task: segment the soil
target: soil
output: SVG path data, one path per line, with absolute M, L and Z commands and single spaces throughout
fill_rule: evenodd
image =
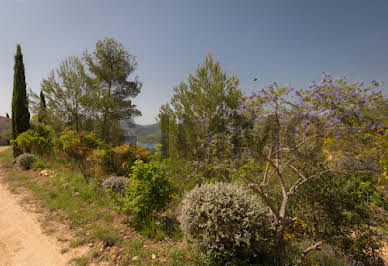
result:
M 20 202 L 22 195 L 13 194 L 9 191 L 7 186 L 4 181 L 6 173 L 5 168 L 0 166 L 0 265 L 4 266 L 23 265 L 37 265 L 41 266 L 48 265 L 70 265 L 68 254 L 64 255 L 59 251 L 63 248 L 57 240 L 50 236 L 44 234 L 39 222 L 39 214 L 24 210 Z M 0 147 L 1 152 L 9 147 Z

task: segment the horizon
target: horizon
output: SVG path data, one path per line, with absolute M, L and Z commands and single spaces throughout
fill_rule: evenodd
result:
M 80 1 L 71 0 L 66 2 L 42 0 L 33 2 L 25 0 L 6 0 L 0 12 L 0 31 L 4 39 L 0 44 L 0 87 L 2 96 L 0 100 L 0 115 L 10 114 L 12 90 L 14 57 L 17 43 L 21 43 L 25 66 L 27 87 L 38 93 L 40 89 L 40 82 L 68 56 L 81 55 L 84 50 L 93 50 L 97 41 L 110 36 L 121 42 L 130 53 L 136 56 L 140 67 L 129 79 L 138 76 L 143 85 L 142 91 L 133 101 L 143 113 L 142 118 L 135 118 L 136 124 L 145 125 L 154 124 L 160 105 L 166 103 L 172 95 L 173 88 L 195 71 L 196 67 L 204 62 L 205 57 L 210 51 L 228 74 L 235 73 L 240 80 L 240 86 L 246 94 L 273 81 L 299 88 L 306 88 L 313 80 L 319 80 L 322 72 L 330 73 L 334 76 L 347 75 L 350 80 L 361 80 L 367 83 L 373 80 L 385 81 L 388 74 L 388 34 L 387 1 L 354 1 L 350 4 L 331 0 L 323 2 L 302 0 L 296 1 L 246 1 L 242 4 L 236 1 L 207 1 L 185 2 L 174 0 L 162 2 L 156 1 L 117 1 L 113 2 L 88 0 Z M 383 87 L 384 94 L 387 89 Z

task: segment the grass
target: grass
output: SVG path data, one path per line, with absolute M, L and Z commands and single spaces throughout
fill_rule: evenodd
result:
M 62 248 L 60 251 L 61 254 L 67 253 L 69 250 L 69 248 Z
M 165 213 L 156 218 L 154 222 L 140 232 L 131 227 L 131 218 L 114 210 L 112 203 L 107 194 L 92 182 L 87 184 L 79 171 L 74 167 L 45 162 L 45 167 L 56 174 L 48 177 L 38 176 L 37 172 L 32 170 L 22 171 L 12 166 L 12 149 L 6 151 L 0 153 L 0 164 L 7 168 L 8 178 L 11 189 L 14 193 L 19 192 L 19 188 L 28 188 L 32 193 L 32 198 L 37 199 L 40 206 L 43 210 L 50 210 L 57 221 L 65 221 L 72 230 L 73 238 L 70 242 L 68 247 L 61 250 L 62 254 L 70 251 L 74 248 L 89 244 L 93 247 L 88 254 L 74 259 L 74 263 L 78 265 L 87 265 L 91 263 L 99 263 L 104 261 L 110 264 L 119 265 L 207 265 L 207 260 L 199 251 L 196 245 L 182 242 L 182 235 L 176 223 L 177 206 L 185 190 L 194 187 L 195 183 L 186 180 L 185 175 L 191 171 L 190 167 L 182 162 L 170 160 L 165 162 L 167 166 L 168 175 L 175 178 L 180 194 L 180 199 L 173 201 Z M 322 265 L 345 265 L 343 260 L 330 253 L 323 251 L 317 251 L 310 254 L 306 259 L 307 265 L 313 265 L 318 262 Z M 46 233 L 50 233 L 52 229 L 48 229 Z
M 109 225 L 104 224 L 102 225 L 98 225 L 94 230 L 93 236 L 97 239 L 103 242 L 106 246 L 110 246 L 119 245 L 122 239 L 121 240 L 120 232 L 116 227 Z
M 76 258 L 73 260 L 76 264 L 76 265 L 80 266 L 84 266 L 88 265 L 89 258 L 86 256 L 83 256 Z
M 8 180 L 13 193 L 25 188 L 32 192 L 31 198 L 36 199 L 42 210 L 49 210 L 52 218 L 67 223 L 71 229 L 74 237 L 70 242 L 68 248 L 61 249 L 61 253 L 67 253 L 73 248 L 93 243 L 94 246 L 102 244 L 102 250 L 92 249 L 88 254 L 73 260 L 78 265 L 88 265 L 88 263 L 105 261 L 111 264 L 120 265 L 125 265 L 129 264 L 140 265 L 164 264 L 169 265 L 203 265 L 203 261 L 194 245 L 184 244 L 176 226 L 169 223 L 164 223 L 162 218 L 157 224 L 153 223 L 141 232 L 136 232 L 134 228 L 130 227 L 130 218 L 114 210 L 111 200 L 106 193 L 93 183 L 87 184 L 76 167 L 66 166 L 51 162 L 45 162 L 45 167 L 56 174 L 48 177 L 40 177 L 35 170 L 22 171 L 13 166 L 12 149 L 0 153 L 0 164 L 7 168 Z M 46 233 L 52 233 L 54 229 L 48 229 Z M 116 255 L 112 257 L 112 250 L 116 250 Z M 156 254 L 156 259 L 152 259 L 152 254 Z M 132 260 L 135 256 L 139 260 Z M 169 236 L 169 241 L 164 240 Z

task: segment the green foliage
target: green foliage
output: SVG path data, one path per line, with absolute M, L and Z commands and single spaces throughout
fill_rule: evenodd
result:
M 235 75 L 229 76 L 225 73 L 218 62 L 214 62 L 211 53 L 206 58 L 204 64 L 198 66 L 195 74 L 190 74 L 188 78 L 188 83 L 182 82 L 178 87 L 174 88 L 174 95 L 169 104 L 162 106 L 158 117 L 162 131 L 168 138 L 168 148 L 164 148 L 172 157 L 176 153 L 191 156 L 194 149 L 199 145 L 199 141 L 205 137 L 209 132 L 224 132 L 228 123 L 232 118 L 242 96 L 242 91 L 238 88 L 239 82 Z
M 376 143 L 377 138 L 384 126 L 379 117 L 371 116 L 368 110 L 384 105 L 384 95 L 372 90 L 381 83 L 375 82 L 370 86 L 364 87 L 361 82 L 350 82 L 345 78 L 332 79 L 329 75 L 324 74 L 320 83 L 314 83 L 307 90 L 300 89 L 295 91 L 291 88 L 273 83 L 246 97 L 236 110 L 236 117 L 227 125 L 228 131 L 215 132 L 204 139 L 198 152 L 201 162 L 193 161 L 198 171 L 196 176 L 230 179 L 242 177 L 268 207 L 275 233 L 273 239 L 275 256 L 280 265 L 286 265 L 292 261 L 288 254 L 288 248 L 293 245 L 298 226 L 306 223 L 309 229 L 318 223 L 314 219 L 304 220 L 296 213 L 290 212 L 290 201 L 307 185 L 322 176 L 329 175 L 340 180 L 345 178 L 344 174 L 360 173 L 366 171 L 372 177 L 382 172 L 378 162 L 384 152 Z M 345 234 L 338 233 L 338 239 L 333 242 L 330 234 L 317 234 L 312 245 L 301 252 L 300 260 L 304 260 L 306 254 L 317 249 L 325 241 L 338 246 L 342 252 L 349 252 L 348 246 L 352 243 L 349 233 L 359 228 L 369 242 L 365 250 L 357 252 L 361 261 L 362 254 L 371 256 L 371 260 L 377 259 L 375 251 L 377 244 L 368 232 L 365 219 L 357 219 L 362 215 L 356 209 L 348 208 L 342 197 L 332 195 L 328 200 L 333 201 L 331 206 L 320 204 L 317 197 L 311 197 L 312 209 L 318 212 L 315 218 L 325 217 L 328 225 L 338 224 L 331 231 L 342 230 Z M 373 183 L 361 181 L 357 189 L 367 198 Z M 343 217 L 328 214 L 330 210 L 337 210 Z M 337 223 L 337 218 L 346 221 L 350 217 L 355 217 L 350 222 Z M 336 143 L 336 148 L 327 147 L 327 142 Z M 348 190 L 343 193 L 344 199 L 353 193 Z M 312 191 L 308 191 L 305 197 L 313 195 Z
M 28 108 L 28 100 L 26 91 L 25 72 L 24 68 L 23 57 L 19 43 L 17 46 L 17 51 L 15 56 L 14 75 L 13 87 L 12 108 L 12 138 L 16 139 L 19 134 L 27 131 L 30 127 L 29 121 L 30 119 L 30 114 Z M 13 145 L 14 157 L 21 153 L 18 149 L 16 145 Z
M 301 234 L 294 232 L 299 239 L 307 238 L 314 239 L 323 239 L 333 247 L 337 247 L 344 254 L 365 265 L 380 265 L 381 261 L 378 255 L 380 237 L 372 228 L 374 220 L 363 197 L 358 192 L 354 193 L 356 184 L 354 181 L 358 178 L 348 174 L 344 175 L 325 175 L 311 182 L 301 189 L 290 202 L 290 212 L 297 216 L 303 221 L 306 226 Z M 291 239 L 290 244 L 295 244 L 297 239 Z
M 209 183 L 201 186 L 197 186 L 186 195 L 182 203 L 180 219 L 181 228 L 185 235 L 190 240 L 197 240 L 204 252 L 218 264 L 233 261 L 237 263 L 264 253 L 266 248 L 270 243 L 268 238 L 270 233 L 269 226 L 269 222 L 264 205 L 256 196 L 237 186 L 232 184 L 222 183 Z
M 101 224 L 96 227 L 94 231 L 94 237 L 99 240 L 103 242 L 107 246 L 112 246 L 117 245 L 120 241 L 120 233 L 118 229 L 116 227 L 103 224 Z
M 152 157 L 151 151 L 147 148 L 133 144 L 125 144 L 118 146 L 104 151 L 103 159 L 102 159 L 104 167 L 107 173 L 113 173 L 119 176 L 127 176 L 131 171 L 133 165 L 136 160 L 141 160 L 146 163 L 150 161 Z
M 40 102 L 39 107 L 38 118 L 39 122 L 44 122 L 46 119 L 47 114 L 45 97 L 43 92 L 41 89 L 40 94 Z
M 163 169 L 158 161 L 153 161 L 146 163 L 140 160 L 135 162 L 133 168 L 133 172 L 130 176 L 129 182 L 125 189 L 124 196 L 120 201 L 118 207 L 125 212 L 133 215 L 135 223 L 140 226 L 147 224 L 152 220 L 152 215 L 154 212 L 163 210 L 172 199 L 172 198 L 176 197 L 174 185 L 170 179 L 166 175 Z
M 40 125 L 33 129 L 30 129 L 18 135 L 18 137 L 12 143 L 16 145 L 21 152 L 26 153 L 31 153 L 41 155 L 45 153 L 49 153 L 52 146 L 52 139 L 50 131 L 46 126 Z
M 85 129 L 89 129 L 95 116 L 94 107 L 96 85 L 95 81 L 86 74 L 85 68 L 81 59 L 77 57 L 71 56 L 60 62 L 59 66 L 56 70 L 51 72 L 47 78 L 42 80 L 41 85 L 42 90 L 40 96 L 30 91 L 32 107 L 35 113 L 38 114 L 39 120 L 51 125 L 55 130 L 60 131 L 67 129 L 78 131 Z
M 18 166 L 24 170 L 26 170 L 30 169 L 32 164 L 36 161 L 37 161 L 37 157 L 32 154 L 26 153 L 20 155 L 16 158 L 16 162 Z
M 31 164 L 31 168 L 34 169 L 42 169 L 47 167 L 47 163 L 44 159 L 40 158 L 39 158 Z
M 96 43 L 95 51 L 91 54 L 86 51 L 84 54 L 84 59 L 88 67 L 89 72 L 93 75 L 93 79 L 98 82 L 98 97 L 95 102 L 98 113 L 102 118 L 96 121 L 97 125 L 96 129 L 98 136 L 107 143 L 119 144 L 122 136 L 119 125 L 119 121 L 136 115 L 140 115 L 140 111 L 136 109 L 136 107 L 131 101 L 132 98 L 139 94 L 142 85 L 135 77 L 135 81 L 127 81 L 128 77 L 136 70 L 137 64 L 135 56 L 129 54 L 121 43 L 111 38 L 107 38 Z
M 64 131 L 61 135 L 56 141 L 55 146 L 56 151 L 65 154 L 69 158 L 73 159 L 78 165 L 84 177 L 88 183 L 90 175 L 90 170 L 91 166 L 87 159 L 94 149 L 96 149 L 102 146 L 101 141 L 97 138 L 93 132 L 81 131 L 82 132 L 68 131 Z

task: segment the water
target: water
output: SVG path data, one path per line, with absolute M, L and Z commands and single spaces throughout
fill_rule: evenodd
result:
M 136 144 L 145 148 L 151 148 L 149 149 L 156 148 L 156 144 L 152 144 L 142 143 L 138 143 Z

